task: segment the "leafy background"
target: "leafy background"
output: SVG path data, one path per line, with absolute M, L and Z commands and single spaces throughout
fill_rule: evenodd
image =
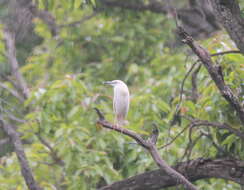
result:
M 22 72 L 31 91 L 31 95 L 23 104 L 19 104 L 14 97 L 10 96 L 6 91 L 0 89 L 1 97 L 1 108 L 20 117 L 24 117 L 27 122 L 18 126 L 18 130 L 22 134 L 22 139 L 31 142 L 25 145 L 25 150 L 36 179 L 45 190 L 64 188 L 70 190 L 91 189 L 147 171 L 157 168 L 150 156 L 130 139 L 124 136 L 102 128 L 96 124 L 97 117 L 93 108 L 97 107 L 101 109 L 109 121 L 113 122 L 112 99 L 112 90 L 101 83 L 106 80 L 121 79 L 128 84 L 131 94 L 131 104 L 128 116 L 129 125 L 126 127 L 146 137 L 151 133 L 153 123 L 157 125 L 160 131 L 158 147 L 162 146 L 168 142 L 190 123 L 186 116 L 212 121 L 225 122 L 237 129 L 241 129 L 241 125 L 234 111 L 221 96 L 206 70 L 202 66 L 197 77 L 197 82 L 199 97 L 196 103 L 191 98 L 191 78 L 186 79 L 181 104 L 180 100 L 180 89 L 186 73 L 197 60 L 190 51 L 181 45 L 174 45 L 175 38 L 174 34 L 175 26 L 174 21 L 165 16 L 148 12 L 135 12 L 119 9 L 107 9 L 98 13 L 90 19 L 71 27 L 66 25 L 83 17 L 92 14 L 95 8 L 100 7 L 99 2 L 76 0 L 69 1 L 39 0 L 39 9 L 46 9 L 54 16 L 59 27 L 59 33 L 54 38 L 46 25 L 39 19 L 35 18 L 35 33 L 42 38 L 41 42 L 27 53 L 22 53 L 20 48 L 29 44 L 21 44 L 17 50 Z M 184 132 L 180 137 L 169 146 L 160 150 L 162 157 L 170 164 L 200 157 L 223 157 L 231 155 L 240 159 L 244 158 L 244 143 L 234 135 L 224 130 L 217 130 L 213 128 L 202 127 L 193 131 L 192 139 L 198 138 L 202 131 L 209 133 L 216 144 L 225 151 L 220 152 L 206 136 L 200 137 L 193 148 L 191 155 L 187 158 L 184 154 L 189 142 L 189 131 Z M 243 93 L 244 57 L 236 53 L 214 58 L 222 66 L 226 83 L 232 88 L 243 102 L 244 97 Z M 21 176 L 18 162 L 15 154 L 9 153 L 1 157 L 0 174 L 0 189 L 27 189 Z M 233 43 L 224 31 L 220 31 L 210 38 L 198 42 L 212 53 L 228 50 L 235 49 Z M 212 179 L 196 182 L 201 189 L 239 189 L 238 185 L 221 180 Z M 6 73 L 10 70 L 6 64 L 4 43 L 1 39 L 0 48 L 1 70 Z M 171 126 L 178 103 L 180 106 L 180 111 L 183 116 Z M 63 165 L 52 159 L 52 150 L 64 161 Z M 41 142 L 40 137 L 49 143 L 54 149 L 49 149 Z M 5 82 L 11 89 L 11 83 Z

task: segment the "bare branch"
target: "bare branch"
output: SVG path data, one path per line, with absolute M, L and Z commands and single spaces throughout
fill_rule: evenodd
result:
M 215 53 L 209 55 L 213 57 L 215 56 L 219 56 L 229 54 L 241 54 L 241 51 L 237 50 L 228 50 L 230 51 L 226 51 Z
M 182 27 L 178 27 L 178 32 L 183 42 L 187 44 L 198 57 L 207 70 L 212 79 L 215 83 L 217 87 L 222 95 L 226 100 L 236 111 L 242 124 L 244 125 L 244 109 L 240 102 L 238 98 L 233 92 L 230 88 L 230 87 L 225 84 L 225 82 L 222 77 L 219 73 L 218 67 L 216 67 L 212 61 L 210 56 L 208 52 L 202 47 L 195 42 L 192 37 L 187 34 Z
M 173 179 L 174 179 L 176 184 L 182 184 L 189 190 L 196 190 L 198 189 L 181 174 L 176 171 L 167 164 L 161 157 L 156 147 L 151 141 L 147 141 L 145 140 L 140 136 L 134 132 L 129 130 L 125 128 L 122 128 L 116 125 L 114 125 L 105 120 L 104 121 L 104 117 L 100 111 L 96 108 L 96 111 L 100 118 L 97 123 L 101 125 L 102 127 L 106 128 L 119 132 L 132 138 L 135 140 L 148 151 L 151 155 L 155 162 L 158 166 L 160 168 L 168 175 Z
M 2 116 L 0 116 L 0 124 L 1 126 L 8 135 L 10 138 L 12 143 L 21 167 L 21 172 L 25 180 L 26 184 L 30 190 L 41 190 L 41 188 L 40 188 L 35 180 L 28 162 L 25 154 L 23 146 L 18 133 L 15 129 L 15 127 L 7 123 L 3 120 Z
M 11 31 L 6 28 L 5 27 L 3 34 L 4 32 L 4 37 L 6 44 L 6 48 L 8 61 L 11 67 L 11 71 L 13 76 L 16 78 L 18 86 L 18 88 L 21 92 L 23 94 L 24 98 L 27 98 L 29 94 L 29 90 L 27 86 L 26 82 L 19 70 L 19 66 L 18 62 L 16 58 L 15 38 L 15 35 Z

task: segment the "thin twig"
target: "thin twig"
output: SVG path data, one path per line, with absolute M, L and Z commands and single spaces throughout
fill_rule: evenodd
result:
M 85 16 L 79 20 L 77 21 L 71 22 L 71 23 L 59 25 L 59 28 L 70 27 L 76 27 L 78 25 L 84 24 L 83 23 L 97 15 L 99 12 L 97 11 L 95 12 L 92 13 L 92 14 Z
M 215 53 L 209 55 L 213 57 L 215 56 L 219 56 L 229 54 L 242 54 L 241 51 L 237 50 L 228 50 L 230 51 L 226 51 Z
M 191 83 L 192 81 L 192 98 L 193 102 L 196 102 L 198 98 L 199 94 L 198 95 L 197 82 L 197 75 L 199 72 L 201 68 L 201 64 L 199 64 L 197 68 L 196 68 L 192 74 Z
M 174 122 L 177 116 L 179 116 L 179 113 L 182 102 L 183 97 L 184 85 L 186 80 L 196 65 L 198 61 L 196 61 L 190 68 L 185 75 L 182 81 L 180 89 L 180 99 L 177 105 L 176 106 L 174 116 L 172 121 L 171 122 L 171 123 L 175 123 Z
M 172 144 L 184 131 L 190 127 L 190 125 L 187 126 L 180 131 L 171 141 L 160 147 L 157 149 L 162 149 Z
M 198 136 L 186 146 L 188 147 L 186 148 L 184 153 L 181 159 L 182 160 L 185 158 L 183 157 L 187 157 L 187 161 L 189 161 L 191 156 L 192 151 L 197 142 L 200 140 L 203 135 L 204 134 L 201 134 Z

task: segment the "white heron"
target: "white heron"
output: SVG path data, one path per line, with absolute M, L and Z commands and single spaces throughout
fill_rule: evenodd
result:
M 111 81 L 107 81 L 103 83 L 106 84 L 113 86 L 114 91 L 113 102 L 113 110 L 115 114 L 117 122 L 118 125 L 120 126 L 125 125 L 127 121 L 125 119 L 127 115 L 129 108 L 130 100 L 130 96 L 129 91 L 127 86 L 123 81 L 119 80 L 115 80 Z

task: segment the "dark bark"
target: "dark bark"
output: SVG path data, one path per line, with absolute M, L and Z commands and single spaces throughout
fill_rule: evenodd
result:
M 223 26 L 226 30 L 231 38 L 235 43 L 242 53 L 243 55 L 244 53 L 244 18 L 241 17 L 241 13 L 239 5 L 237 0 L 210 0 L 216 16 L 219 21 Z
M 173 167 L 177 171 L 183 175 L 188 177 L 188 179 L 192 182 L 203 179 L 212 178 L 219 178 L 228 180 L 244 185 L 244 161 L 228 159 L 215 159 L 217 160 L 199 158 L 199 159 L 189 161 L 180 163 Z M 155 171 L 146 172 L 142 174 L 137 175 L 101 188 L 98 190 L 129 190 L 127 189 L 134 190 L 161 190 L 159 189 L 175 186 L 179 184 L 162 170 L 153 170 Z
M 238 98 L 233 92 L 229 86 L 225 84 L 225 80 L 224 82 L 223 77 L 219 72 L 219 68 L 212 62 L 210 54 L 204 48 L 197 44 L 189 34 L 185 32 L 183 28 L 182 27 L 178 27 L 178 31 L 179 35 L 184 43 L 186 43 L 198 57 L 199 59 L 207 70 L 209 74 L 219 90 L 222 95 L 230 105 L 234 108 L 237 113 L 242 124 L 244 125 L 244 109 L 240 102 Z
M 18 133 L 13 126 L 3 121 L 3 120 L 0 115 L 0 126 L 3 127 L 4 130 L 10 138 L 11 140 L 12 145 L 13 143 L 14 149 L 15 151 L 20 164 L 21 170 L 21 172 L 25 180 L 26 184 L 30 190 L 41 190 L 41 189 L 36 182 L 33 175 L 25 154 L 23 146 Z

